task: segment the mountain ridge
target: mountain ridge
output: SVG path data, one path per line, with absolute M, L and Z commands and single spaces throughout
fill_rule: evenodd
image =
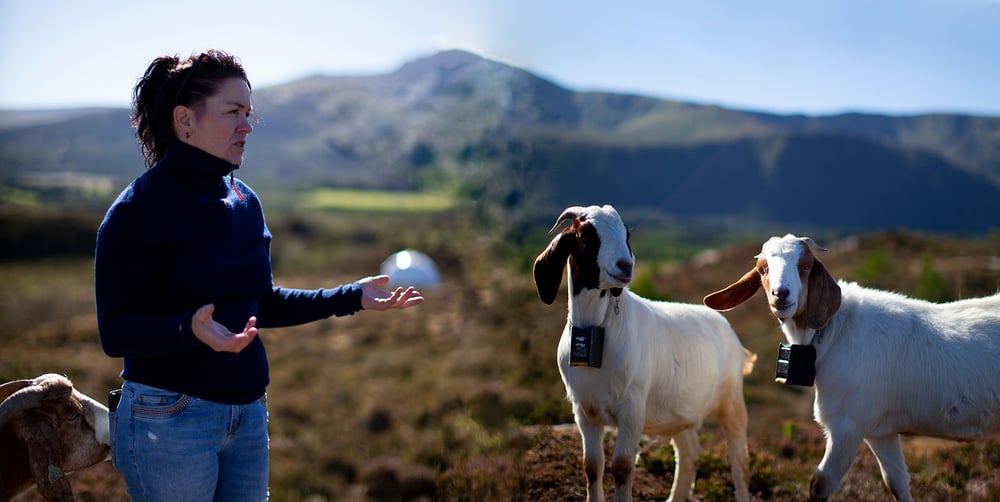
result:
M 982 234 L 1000 226 L 1000 157 L 1000 117 L 951 114 L 894 116 L 855 112 L 824 116 L 770 114 L 637 95 L 594 91 L 576 92 L 527 71 L 464 51 L 450 50 L 408 62 L 390 73 L 356 76 L 312 76 L 254 91 L 255 105 L 261 119 L 249 141 L 247 161 L 238 174 L 267 190 L 300 191 L 303 187 L 330 186 L 408 190 L 452 190 L 461 195 L 490 198 L 499 208 L 538 212 L 573 200 L 614 201 L 619 205 L 689 217 L 715 215 L 789 224 L 795 212 L 770 210 L 767 202 L 723 195 L 741 187 L 735 173 L 749 174 L 766 199 L 801 192 L 814 179 L 840 191 L 839 200 L 850 202 L 837 213 L 810 214 L 823 227 L 881 228 L 895 224 L 918 230 Z M 116 177 L 120 186 L 139 173 L 141 164 L 126 109 L 99 109 L 31 122 L 31 113 L 0 111 L 0 185 L 31 189 L 23 180 L 39 173 L 68 171 Z M 620 171 L 639 181 L 631 192 Z M 836 172 L 851 173 L 850 183 L 839 178 Z M 670 196 L 652 197 L 657 188 Z

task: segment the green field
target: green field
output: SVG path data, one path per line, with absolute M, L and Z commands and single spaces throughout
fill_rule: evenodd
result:
M 374 212 L 437 212 L 449 210 L 456 206 L 458 201 L 450 196 L 430 193 L 343 189 L 324 189 L 315 190 L 305 193 L 298 205 L 299 209 L 325 209 Z

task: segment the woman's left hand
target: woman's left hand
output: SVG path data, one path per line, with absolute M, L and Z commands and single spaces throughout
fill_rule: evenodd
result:
M 424 300 L 420 292 L 411 286 L 405 289 L 398 287 L 391 293 L 381 288 L 389 282 L 389 278 L 386 274 L 362 278 L 358 281 L 361 285 L 363 294 L 361 301 L 363 309 L 370 310 L 404 309 L 421 304 Z

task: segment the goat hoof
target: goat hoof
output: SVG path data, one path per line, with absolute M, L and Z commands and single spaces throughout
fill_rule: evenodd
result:
M 825 476 L 818 473 L 813 476 L 810 482 L 810 491 L 809 502 L 826 502 L 829 497 L 827 488 L 828 482 Z

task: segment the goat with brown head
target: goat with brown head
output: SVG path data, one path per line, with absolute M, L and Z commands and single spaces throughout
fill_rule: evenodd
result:
M 810 237 L 800 238 L 790 235 L 781 238 L 773 237 L 765 242 L 753 268 L 734 283 L 705 297 L 703 302 L 713 309 L 725 311 L 733 308 L 751 298 L 760 287 L 764 289 L 770 311 L 779 321 L 790 343 L 805 345 L 810 344 L 815 330 L 821 329 L 840 306 L 841 298 L 840 287 L 814 253 L 827 250 L 818 246 Z
M 75 389 L 67 378 L 56 374 L 46 374 L 34 379 L 8 382 L 0 386 L 0 451 L 0 501 L 10 500 L 34 483 L 46 501 L 72 501 L 73 497 L 66 473 L 85 468 L 106 459 L 109 453 L 108 409 L 101 404 Z
M 1000 433 L 1000 357 L 1000 295 L 934 303 L 845 281 L 835 281 L 814 254 L 821 250 L 811 239 L 789 235 L 765 241 L 754 268 L 729 287 L 704 297 L 704 304 L 723 311 L 737 306 L 763 287 L 770 313 L 776 317 L 790 346 L 785 360 L 779 360 L 777 372 L 801 382 L 810 380 L 801 376 L 811 373 L 815 386 L 814 417 L 824 430 L 826 448 L 809 484 L 809 500 L 826 501 L 837 491 L 863 441 L 877 458 L 885 486 L 898 501 L 911 502 L 908 473 L 900 439 L 903 434 L 968 441 Z

